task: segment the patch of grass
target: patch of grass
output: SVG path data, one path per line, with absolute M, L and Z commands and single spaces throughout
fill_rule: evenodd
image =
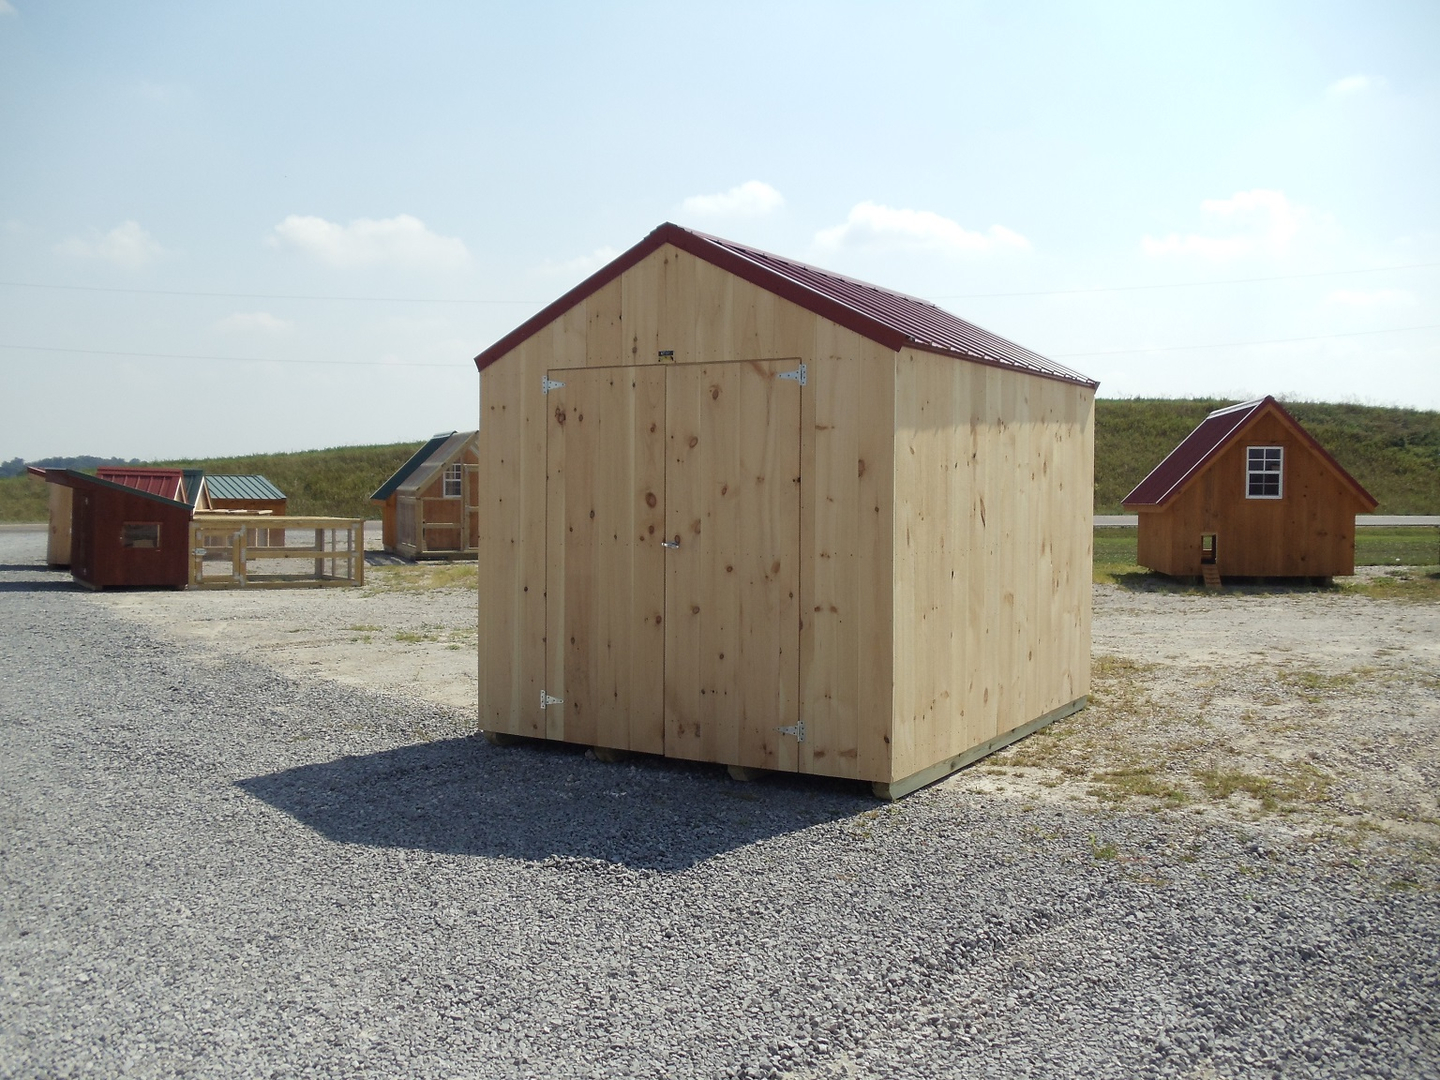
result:
M 1432 603 L 1440 601 L 1440 566 L 1397 567 L 1378 577 L 1357 578 L 1341 583 L 1340 590 L 1346 594 L 1367 596 L 1374 599 Z
M 397 631 L 394 635 L 394 640 L 404 643 L 420 643 L 439 642 L 442 638 L 438 631 L 431 629 Z
M 371 594 L 400 591 L 424 591 L 441 588 L 465 588 L 478 591 L 478 565 L 474 562 L 428 562 L 412 564 L 377 566 L 367 569 L 366 588 Z
M 1263 812 L 1291 813 L 1302 804 L 1315 804 L 1325 801 L 1334 778 L 1314 766 L 1303 763 L 1289 769 L 1288 775 L 1278 778 L 1262 776 L 1252 773 L 1214 768 L 1196 771 L 1192 774 L 1208 797 L 1215 801 L 1225 801 L 1238 793 L 1256 801 Z
M 1430 566 L 1440 563 L 1440 527 L 1428 526 L 1395 527 L 1366 526 L 1356 529 L 1355 550 L 1355 565 L 1360 566 Z
M 1208 797 L 1217 801 L 1223 801 L 1238 793 L 1258 801 L 1263 809 L 1274 809 L 1278 804 L 1274 780 L 1249 773 L 1215 769 L 1197 771 L 1193 774 Z
M 365 633 L 371 633 L 380 631 L 383 628 L 377 625 L 363 624 L 357 624 L 347 627 L 350 632 Z
M 1158 776 L 1151 766 L 1131 766 L 1104 770 L 1094 775 L 1092 785 L 1086 793 L 1105 802 L 1118 803 L 1137 797 L 1157 800 L 1171 807 L 1177 807 L 1189 802 L 1189 795 L 1179 786 Z
M 1116 861 L 1119 856 L 1118 848 L 1112 843 L 1100 844 L 1092 833 L 1088 838 L 1092 857 L 1098 861 Z
M 1278 680 L 1303 700 L 1312 704 L 1322 701 L 1327 695 L 1353 686 L 1362 675 L 1373 673 L 1373 669 L 1361 669 L 1351 673 L 1330 674 L 1311 669 L 1280 668 L 1275 673 Z

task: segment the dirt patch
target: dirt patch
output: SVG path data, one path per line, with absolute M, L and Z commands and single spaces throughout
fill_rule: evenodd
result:
M 946 782 L 1030 800 L 1082 800 L 1136 809 L 1207 815 L 1266 825 L 1302 836 L 1411 839 L 1440 855 L 1440 605 L 1379 600 L 1330 590 L 1309 589 L 1144 591 L 1097 584 L 1094 595 L 1093 690 L 1090 707 Z
M 194 644 L 216 655 L 245 655 L 295 675 L 316 676 L 397 695 L 439 702 L 472 717 L 476 715 L 478 699 L 477 602 L 475 564 L 376 565 L 367 568 L 367 585 L 361 588 L 258 590 L 117 591 L 97 593 L 97 599 L 119 614 L 142 621 L 160 635 Z

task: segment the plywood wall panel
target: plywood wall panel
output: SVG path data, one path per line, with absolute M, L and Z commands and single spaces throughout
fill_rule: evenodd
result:
M 503 364 L 493 364 L 481 373 L 480 458 L 487 464 L 480 480 L 479 577 L 479 716 L 482 729 L 532 736 L 544 736 L 544 712 L 538 707 L 544 681 L 545 559 L 545 401 L 540 389 L 549 353 L 536 338 L 519 346 Z
M 1088 549 L 1089 507 L 1079 497 L 1090 493 L 1093 449 L 1086 436 L 1092 405 L 1089 390 L 987 366 L 962 364 L 925 354 L 902 351 L 896 375 L 895 654 L 895 774 L 903 776 L 1007 732 L 1084 694 L 1088 685 L 1088 562 L 1081 578 L 1075 562 Z
M 869 779 L 890 780 L 891 652 L 891 517 L 893 501 L 893 354 L 830 323 L 819 327 L 804 400 L 802 451 L 801 712 L 808 733 L 799 758 L 801 771 Z
M 666 370 L 666 535 L 677 547 L 666 552 L 666 755 L 775 769 L 795 769 L 796 740 L 778 730 L 799 723 L 800 385 L 776 377 L 787 365 L 759 361 L 713 365 L 677 365 Z
M 547 710 L 547 732 L 567 742 L 663 754 L 664 566 L 663 533 L 664 455 L 664 369 L 654 367 L 593 369 L 567 372 L 562 386 L 549 394 L 548 448 L 547 693 L 562 700 Z

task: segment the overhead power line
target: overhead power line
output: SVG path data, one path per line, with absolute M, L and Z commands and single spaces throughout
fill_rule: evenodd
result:
M 467 304 L 541 306 L 545 301 L 494 299 L 459 299 L 412 297 L 389 297 L 225 292 L 151 289 L 70 285 L 16 281 L 0 281 L 0 286 L 46 290 L 227 299 L 299 300 L 316 301 L 445 304 Z
M 1154 284 L 1100 287 L 1075 289 L 956 294 L 928 297 L 932 300 L 943 300 L 1032 296 L 1070 295 L 1200 287 L 1216 285 L 1259 283 L 1378 272 L 1435 267 L 1440 263 L 1431 262 L 1395 266 L 1312 272 L 1298 274 Z
M 395 297 L 177 290 L 74 285 L 20 281 L 0 280 L 0 286 L 43 290 L 226 299 L 287 300 L 339 302 L 520 306 L 542 306 L 549 301 L 520 299 L 475 298 Z M 1070 289 L 932 295 L 927 299 L 938 300 L 1070 295 L 1203 287 L 1219 285 L 1261 283 L 1437 267 L 1439 262 L 1382 266 L 1272 276 Z
M 160 353 L 0 343 L 0 349 L 118 357 L 291 365 L 348 366 L 372 366 L 396 369 L 464 367 L 466 362 L 458 360 L 454 363 L 417 362 L 400 364 L 368 360 L 313 360 Z M 1149 347 L 1048 354 L 1054 359 L 1266 345 L 1313 341 L 1440 328 L 1440 323 L 1414 326 L 1276 339 L 1262 339 L 1217 343 Z
M 1159 352 L 1191 350 L 1302 342 L 1440 328 L 1440 324 L 1426 324 L 1416 326 L 1278 339 L 1262 339 L 1247 341 L 1138 348 L 1050 354 L 1053 359 Z
M 55 347 L 49 346 L 9 344 L 0 343 L 0 349 L 139 358 L 211 361 L 238 363 L 257 363 L 291 365 L 297 364 L 327 366 L 373 366 L 397 369 L 422 368 L 451 368 L 464 366 L 461 361 L 451 364 L 420 362 L 399 364 L 382 361 L 286 359 L 162 353 Z

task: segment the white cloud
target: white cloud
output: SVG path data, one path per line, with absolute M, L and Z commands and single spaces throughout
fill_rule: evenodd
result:
M 783 196 L 769 184 L 756 180 L 751 180 L 718 194 L 689 196 L 682 202 L 681 213 L 709 217 L 718 216 L 751 217 L 761 216 L 779 208 L 784 202 Z
M 289 332 L 295 326 L 292 321 L 279 318 L 265 312 L 234 313 L 216 322 L 217 330 L 228 333 L 258 333 L 275 335 Z
M 1332 290 L 1326 297 L 1327 304 L 1349 307 L 1366 308 L 1399 308 L 1415 306 L 1416 298 L 1411 291 L 1398 289 L 1348 290 Z
M 1305 225 L 1309 215 L 1304 208 L 1291 204 L 1283 192 L 1263 189 L 1235 193 L 1230 199 L 1207 199 L 1200 204 L 1201 213 L 1217 225 L 1238 225 L 1240 230 L 1218 235 L 1194 233 L 1182 236 L 1174 233 L 1161 238 L 1145 235 L 1141 242 L 1142 250 L 1149 256 L 1194 255 L 1215 261 L 1224 261 L 1256 254 L 1279 256 L 1287 253 L 1292 241 Z
M 621 253 L 613 247 L 605 246 L 584 255 L 560 262 L 546 262 L 541 265 L 540 272 L 548 276 L 578 278 L 582 278 L 589 275 L 617 257 Z
M 133 220 L 124 222 L 104 235 L 95 234 L 88 240 L 71 238 L 58 245 L 57 250 L 62 254 L 73 257 L 106 261 L 128 269 L 140 269 L 165 254 L 164 250 L 145 229 Z
M 17 14 L 16 9 L 6 0 L 0 0 L 0 15 L 13 15 Z
M 1386 84 L 1384 79 L 1362 75 L 1352 75 L 1338 80 L 1327 88 L 1326 95 L 1332 98 L 1340 98 L 1349 97 L 1369 91 L 1383 89 Z
M 271 246 L 292 248 L 330 266 L 348 269 L 385 264 L 410 268 L 455 269 L 470 263 L 470 255 L 464 243 L 457 238 L 441 236 L 431 231 L 418 218 L 403 213 L 393 218 L 379 220 L 364 218 L 342 225 L 314 216 L 289 215 L 275 227 L 267 241 Z
M 824 251 L 834 251 L 844 248 L 874 247 L 904 250 L 929 250 L 957 254 L 983 253 L 1003 249 L 1028 251 L 1032 246 L 1025 237 L 1003 226 L 993 225 L 985 233 L 967 230 L 956 222 L 933 212 L 893 208 L 866 201 L 851 208 L 845 223 L 819 231 L 814 238 L 815 246 Z

